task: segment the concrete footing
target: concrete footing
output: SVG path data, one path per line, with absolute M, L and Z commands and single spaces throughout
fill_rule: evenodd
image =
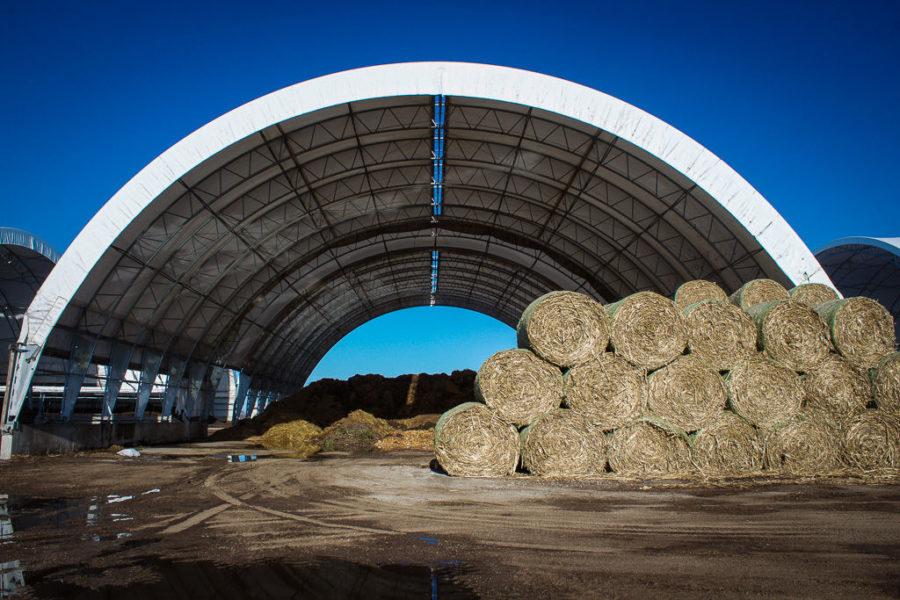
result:
M 206 421 L 179 422 L 157 422 L 133 422 L 75 423 L 55 422 L 40 424 L 22 424 L 12 435 L 4 434 L 2 439 L 4 451 L 9 446 L 11 454 L 23 454 L 34 455 L 67 453 L 90 449 L 102 449 L 114 444 L 126 446 L 180 443 L 204 439 L 207 434 L 207 425 Z

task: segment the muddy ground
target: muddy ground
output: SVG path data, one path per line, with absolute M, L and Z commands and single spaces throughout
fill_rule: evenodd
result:
M 900 486 L 845 481 L 690 486 L 655 482 L 548 482 L 526 477 L 503 480 L 454 479 L 432 471 L 428 453 L 406 452 L 356 457 L 329 454 L 306 462 L 263 452 L 255 463 L 228 463 L 224 454 L 243 450 L 237 442 L 154 449 L 133 460 L 101 452 L 74 456 L 19 458 L 0 464 L 0 487 L 10 519 L 3 516 L 0 495 L 0 577 L 17 598 L 347 598 L 519 598 L 762 597 L 847 598 L 900 597 Z

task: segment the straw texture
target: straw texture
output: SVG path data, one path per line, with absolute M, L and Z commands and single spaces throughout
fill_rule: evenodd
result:
M 515 471 L 519 457 L 519 440 L 518 433 L 514 427 L 501 419 L 484 404 L 469 402 L 460 405 L 444 413 L 435 426 L 434 443 L 436 459 L 449 475 L 468 477 L 498 477 L 510 475 Z
M 828 474 L 842 467 L 840 438 L 838 432 L 819 420 L 806 415 L 802 415 L 770 434 L 766 438 L 766 465 L 769 470 L 796 475 Z
M 672 425 L 686 432 L 695 431 L 714 422 L 725 408 L 727 396 L 725 387 L 717 372 L 710 369 L 692 356 L 683 356 L 648 376 L 648 397 L 647 408 L 650 413 L 663 419 Z
M 896 418 L 900 418 L 900 352 L 893 352 L 882 357 L 872 372 L 873 387 L 876 403 L 879 409 L 892 415 Z
M 557 409 L 540 417 L 520 433 L 522 444 L 521 454 L 523 467 L 534 475 L 552 477 L 584 477 L 600 475 L 605 472 L 606 460 L 606 440 L 602 433 L 594 431 L 590 424 L 581 416 L 569 409 Z
M 643 372 L 622 358 L 610 353 L 605 353 L 592 360 L 573 367 L 565 375 L 565 403 L 575 412 L 582 415 L 598 430 L 603 431 L 614 429 L 632 421 L 642 412 L 645 393 L 645 383 Z
M 804 390 L 800 376 L 793 371 L 779 365 L 768 359 L 757 356 L 740 361 L 728 374 L 725 379 L 729 398 L 729 404 L 733 411 L 760 429 L 771 430 L 784 425 L 798 415 L 801 409 L 804 397 Z
M 789 295 L 787 291 L 781 284 L 770 279 L 756 279 L 748 282 L 743 285 L 730 296 L 730 300 L 745 311 L 756 305 L 781 300 L 785 300 L 789 299 Z
M 561 405 L 563 398 L 563 378 L 559 368 L 543 360 L 528 350 L 517 349 L 498 352 L 484 362 L 476 375 L 475 384 L 476 397 L 495 410 L 499 417 L 518 426 L 528 425 L 537 417 Z
M 753 306 L 748 312 L 757 324 L 759 346 L 770 358 L 787 367 L 797 371 L 807 371 L 815 367 L 827 358 L 831 349 L 827 328 L 822 320 L 814 310 L 800 304 L 789 301 L 777 301 Z
M 858 416 L 849 426 L 844 437 L 844 453 L 847 461 L 851 467 L 864 471 L 869 471 L 884 468 L 900 468 L 900 430 L 896 421 L 875 410 L 870 410 Z
M 618 474 L 629 476 L 643 476 L 685 474 L 691 470 L 691 460 L 690 449 L 685 436 L 666 428 L 661 422 L 643 418 L 634 423 L 619 429 L 612 433 L 609 439 L 609 463 L 612 470 Z
M 791 300 L 804 305 L 810 308 L 814 308 L 820 304 L 837 299 L 839 296 L 834 289 L 824 284 L 816 283 L 806 283 L 795 287 L 788 291 Z
M 571 367 L 605 351 L 609 342 L 610 320 L 602 305 L 587 295 L 569 291 L 556 291 L 543 295 L 532 302 L 525 310 L 518 324 L 517 331 L 518 347 L 529 349 L 545 360 L 561 367 Z
M 691 450 L 694 466 L 702 476 L 731 476 L 757 472 L 762 470 L 764 463 L 764 446 L 756 429 L 732 412 L 723 411 L 713 424 L 700 430 L 694 437 Z
M 676 310 L 672 301 L 653 292 L 638 292 L 606 307 L 612 319 L 611 340 L 616 354 L 638 366 L 650 369 L 656 369 L 666 364 L 681 354 L 688 342 L 680 313 Z
M 871 386 L 867 373 L 833 353 L 820 365 L 805 374 L 803 381 L 806 399 L 805 404 L 807 412 L 813 413 L 843 429 L 854 419 L 865 412 L 871 396 Z
M 867 368 L 874 367 L 882 356 L 893 351 L 895 342 L 894 322 L 890 313 L 876 301 L 865 297 L 854 297 L 845 299 L 835 300 L 815 307 L 829 328 L 831 340 L 838 352 L 850 361 Z
M 729 370 L 739 361 L 755 354 L 757 346 L 757 327 L 753 320 L 741 309 L 726 301 L 703 301 L 684 308 L 683 314 L 690 354 L 711 368 L 718 371 Z
M 689 306 L 705 300 L 716 301 L 727 301 L 728 297 L 724 290 L 717 284 L 706 280 L 692 280 L 681 284 L 677 289 L 674 296 L 674 300 L 677 310 L 682 311 Z

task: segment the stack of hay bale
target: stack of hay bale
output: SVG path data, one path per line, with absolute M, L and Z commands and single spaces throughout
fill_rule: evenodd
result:
M 518 348 L 497 353 L 482 364 L 475 381 L 475 400 L 446 411 L 435 427 L 435 453 L 447 473 L 460 476 L 508 476 L 520 468 L 538 476 L 591 477 L 611 472 L 628 476 L 732 476 L 765 472 L 804 475 L 824 474 L 847 468 L 865 471 L 900 467 L 900 353 L 894 351 L 893 317 L 875 301 L 863 297 L 840 299 L 835 291 L 821 284 L 804 284 L 789 291 L 773 280 L 750 280 L 729 297 L 715 282 L 689 281 L 676 290 L 674 301 L 652 292 L 639 292 L 605 307 L 580 292 L 556 291 L 538 298 L 524 312 L 517 328 Z

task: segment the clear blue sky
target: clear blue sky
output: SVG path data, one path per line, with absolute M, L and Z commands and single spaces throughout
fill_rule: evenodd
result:
M 530 2 L 356 3 L 250 2 L 34 2 L 0 2 L 0 50 L 3 92 L 0 96 L 0 195 L 2 224 L 32 230 L 62 251 L 97 209 L 140 168 L 186 134 L 237 105 L 292 83 L 347 68 L 408 60 L 463 60 L 507 65 L 548 73 L 600 89 L 640 107 L 681 129 L 728 162 L 768 198 L 813 249 L 840 235 L 900 235 L 900 197 L 895 183 L 900 144 L 900 2 Z M 442 370 L 471 365 L 475 355 L 451 349 L 432 332 L 430 352 L 419 338 L 439 323 L 484 332 L 484 321 L 450 310 L 410 312 L 398 326 L 398 339 L 418 338 L 392 360 L 412 365 L 424 355 L 436 358 L 410 370 Z M 377 362 L 338 361 L 331 356 L 317 373 L 345 375 Z M 351 335 L 337 349 L 346 354 L 374 347 L 371 336 Z

